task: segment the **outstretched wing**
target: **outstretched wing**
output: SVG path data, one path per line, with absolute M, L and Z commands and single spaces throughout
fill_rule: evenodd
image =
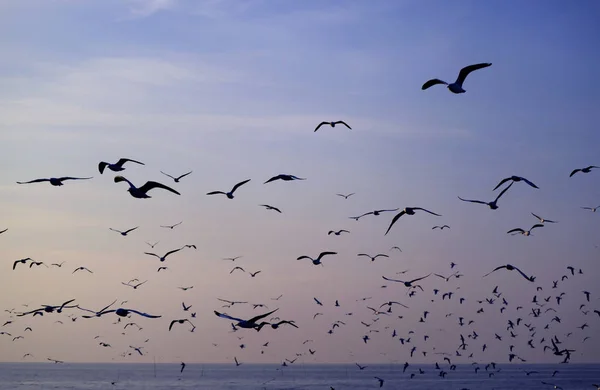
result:
M 225 194 L 227 193 L 220 191 L 213 191 L 206 194 L 207 195 L 222 194 L 226 195 Z
M 521 179 L 529 185 L 534 188 L 539 189 L 539 187 L 529 180 L 525 178 L 522 177 Z
M 122 167 L 126 162 L 131 162 L 136 163 L 141 165 L 145 165 L 144 163 L 134 160 L 126 158 L 120 158 L 117 163 L 115 164 Z
M 298 256 L 297 260 L 306 259 L 308 259 L 312 261 L 312 258 L 308 256 L 304 255 L 299 257 Z
M 154 188 L 160 188 L 171 192 L 175 194 L 180 195 L 180 193 L 173 189 L 163 184 L 157 182 L 151 181 L 149 181 L 139 188 L 139 190 L 145 193 Z
M 326 125 L 331 123 L 329 122 L 324 121 L 322 122 L 315 128 L 314 132 L 316 132 L 321 126 Z
M 333 123 L 336 124 L 342 124 L 348 128 L 349 129 L 351 129 L 351 127 L 343 121 L 339 120 L 341 121 L 337 121 Z
M 411 284 L 413 283 L 424 279 L 430 276 L 432 274 L 428 274 L 428 275 L 412 280 L 408 283 L 412 283 Z
M 336 255 L 337 253 L 338 252 L 333 252 L 327 251 L 325 252 L 321 252 L 318 257 L 317 259 L 321 259 L 323 257 L 327 255 Z
M 500 198 L 514 183 L 515 182 L 511 182 L 505 189 L 501 191 L 497 198 L 495 199 L 496 203 Z
M 189 172 L 179 176 L 177 179 L 178 180 L 179 180 L 188 175 L 192 173 L 194 171 L 191 171 Z
M 149 255 L 156 257 L 160 259 L 160 256 L 153 253 L 145 252 L 143 253 Z
M 476 200 L 472 200 L 464 199 L 459 196 L 457 197 L 462 201 L 476 203 L 483 204 L 487 204 L 487 202 Z
M 161 173 L 175 180 L 175 177 L 171 176 L 171 175 L 166 173 L 162 171 L 160 171 Z
M 525 232 L 524 229 L 520 228 L 514 228 L 516 229 L 512 229 L 507 232 L 507 234 L 513 233 L 516 232 L 523 233 Z
M 498 188 L 503 184 L 508 181 L 512 179 L 510 178 L 504 178 L 506 179 L 502 179 L 499 183 L 493 190 L 494 191 Z
M 256 316 L 248 320 L 248 322 L 255 322 L 268 316 L 269 315 L 270 315 L 278 310 L 278 308 L 274 310 L 264 314 Z
M 240 322 L 245 321 L 243 320 L 238 318 L 232 317 L 224 313 L 220 313 L 216 311 L 214 311 L 215 315 L 216 315 L 219 317 L 235 321 Z
M 396 282 L 401 283 L 405 283 L 405 282 L 400 280 L 384 277 L 386 276 L 382 276 L 382 277 L 384 280 Z
M 542 224 L 535 224 L 535 225 L 531 227 L 530 231 L 536 228 L 543 227 L 545 226 Z
M 151 318 L 161 318 L 161 316 L 159 315 L 153 315 L 146 313 L 141 312 L 136 310 L 130 309 L 125 309 L 128 311 L 139 315 L 144 317 Z
M 140 227 L 138 226 L 139 227 L 135 227 L 125 231 L 124 233 L 126 234 L 137 229 L 138 228 Z
M 496 267 L 495 269 L 488 273 L 483 276 L 484 277 L 485 277 L 494 272 L 503 268 L 507 268 L 506 265 L 504 265 L 502 266 Z
M 62 177 L 58 178 L 59 181 L 72 180 L 86 180 L 91 179 L 94 177 L 77 178 L 79 177 Z
M 50 181 L 50 179 L 44 178 L 42 179 L 37 179 L 25 182 L 17 182 L 17 184 L 25 184 L 36 183 L 41 182 Z
M 248 179 L 238 183 L 232 188 L 231 193 L 235 192 L 237 189 L 238 188 L 243 185 L 250 181 L 252 179 Z
M 442 216 L 438 214 L 423 208 L 417 207 L 412 208 L 415 210 L 420 210 L 424 211 L 433 215 L 440 216 Z
M 438 79 L 431 79 L 424 83 L 422 87 L 422 90 L 425 90 L 435 85 L 440 84 L 448 85 L 448 83 L 442 80 Z
M 391 222 L 385 234 L 386 236 L 392 227 L 401 216 L 405 214 L 405 210 L 403 210 L 394 217 Z
M 478 64 L 470 65 L 463 68 L 461 70 L 456 81 L 456 83 L 462 85 L 464 82 L 467 76 L 472 72 L 476 70 L 488 67 L 492 65 L 491 63 L 480 63 Z

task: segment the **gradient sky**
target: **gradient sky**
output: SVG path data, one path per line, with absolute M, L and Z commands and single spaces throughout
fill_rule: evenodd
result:
M 518 344 L 517 354 L 531 362 L 557 362 L 557 358 L 526 346 L 528 331 L 521 325 L 517 340 L 494 341 L 494 332 L 507 336 L 506 320 L 521 317 L 539 327 L 536 345 L 553 312 L 537 320 L 514 309 L 520 304 L 530 311 L 532 298 L 567 293 L 562 304 L 549 303 L 564 321 L 543 334 L 567 340 L 563 344 L 575 350 L 572 362 L 600 361 L 599 316 L 579 312 L 583 288 L 593 293 L 587 309 L 600 309 L 598 275 L 600 214 L 579 208 L 600 205 L 600 171 L 568 177 L 572 169 L 600 163 L 600 84 L 598 80 L 600 3 L 593 1 L 391 1 L 65 0 L 3 0 L 0 4 L 0 194 L 1 198 L 0 245 L 4 267 L 0 275 L 0 308 L 21 311 L 74 298 L 83 307 L 97 310 L 116 299 L 130 301 L 124 306 L 164 316 L 155 320 L 132 317 L 144 330 L 112 325 L 117 316 L 71 322 L 66 314 L 16 318 L 1 312 L 2 330 L 26 337 L 19 341 L 0 335 L 0 361 L 21 361 L 24 353 L 32 353 L 36 362 L 50 357 L 67 361 L 198 362 L 280 362 L 312 347 L 317 353 L 300 358 L 305 362 L 441 362 L 434 352 L 455 352 L 460 336 L 475 330 L 481 337 L 470 345 L 477 361 L 507 361 L 509 343 Z M 245 318 L 263 312 L 245 304 L 224 310 L 217 298 L 264 303 L 301 327 L 230 332 L 230 321 L 214 316 L 213 309 Z M 98 161 L 114 162 L 122 156 L 144 161 L 145 166 L 127 165 L 123 175 L 138 185 L 152 179 L 176 187 L 182 196 L 154 190 L 152 199 L 132 199 L 125 183 L 113 184 L 114 172 L 98 173 Z M 433 276 L 423 282 L 424 291 L 409 299 L 405 287 L 382 280 L 408 268 L 407 277 L 450 272 L 451 261 L 464 276 L 447 282 Z M 454 95 L 440 85 L 421 92 L 421 84 L 434 76 L 452 82 L 463 65 L 491 61 L 492 67 L 472 73 L 464 84 L 467 94 Z M 498 210 L 459 201 L 456 196 L 491 201 L 497 194 L 491 191 L 501 178 L 519 174 L 538 184 L 539 191 L 517 182 L 500 201 Z M 368 216 L 356 222 L 347 217 L 374 210 L 421 205 L 444 216 L 403 216 L 386 237 L 384 233 L 393 215 Z M 367 328 L 373 317 L 365 305 L 376 307 L 392 299 L 409 305 Z M 14 182 L 54 176 L 94 176 L 93 180 L 52 187 L 48 183 L 19 185 Z M 508 229 L 533 226 L 532 212 L 557 221 L 527 237 L 506 235 Z M 164 264 L 142 253 L 150 249 L 144 241 L 161 241 L 154 250 L 160 254 L 188 243 L 198 247 L 172 255 Z M 184 325 L 167 331 L 170 320 L 190 316 L 181 309 L 182 300 L 197 313 L 194 334 Z M 26 257 L 49 263 L 67 262 L 62 268 L 11 268 L 14 260 Z M 510 304 L 502 315 L 499 304 L 478 304 L 497 284 Z M 510 271 L 481 276 L 507 262 L 538 278 L 531 284 Z M 235 200 L 205 195 L 207 191 L 226 190 L 247 177 L 253 180 L 237 191 Z M 301 255 L 314 256 L 325 250 L 338 251 L 320 267 L 295 259 Z M 410 348 L 391 338 L 393 328 L 403 338 L 413 329 L 417 355 L 409 360 Z M 280 172 L 305 177 L 307 181 L 262 183 Z M 353 129 L 327 127 L 313 133 L 319 121 L 344 119 Z M 570 264 L 585 271 L 551 288 Z M 147 355 L 119 357 L 131 345 L 144 345 Z M 390 258 L 374 261 L 355 257 L 360 252 L 389 254 Z M 449 303 L 432 294 L 433 288 L 456 293 Z M 149 281 L 135 291 L 121 284 L 133 278 Z M 259 273 L 255 279 L 244 273 L 229 273 L 234 264 Z M 177 185 L 159 170 L 175 175 L 194 171 Z M 109 230 L 141 227 L 125 238 Z M 349 236 L 327 236 L 330 229 L 350 229 Z M 337 319 L 347 323 L 330 335 L 326 332 Z M 282 215 L 257 206 L 264 202 L 282 209 Z M 371 329 L 379 330 L 366 345 L 361 338 Z M 94 273 L 71 273 L 78 266 L 88 266 Z M 417 322 L 425 309 L 431 312 L 425 325 Z M 476 324 L 458 327 L 458 315 Z M 158 227 L 184 221 L 172 231 Z M 100 348 L 96 335 L 114 348 Z M 334 194 L 356 192 L 347 201 Z M 431 230 L 442 223 L 452 226 L 450 230 Z M 243 255 L 235 264 L 220 259 Z M 187 293 L 175 287 L 194 285 Z M 575 329 L 586 321 L 592 329 Z M 403 252 L 389 251 L 396 244 Z

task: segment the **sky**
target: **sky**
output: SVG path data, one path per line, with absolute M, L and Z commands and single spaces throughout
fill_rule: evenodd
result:
M 2 254 L 0 309 L 1 330 L 24 339 L 0 335 L 0 361 L 46 361 L 47 357 L 73 362 L 215 362 L 280 363 L 301 353 L 305 363 L 400 362 L 430 363 L 442 359 L 436 352 L 455 354 L 461 335 L 480 334 L 456 362 L 507 361 L 509 343 L 519 344 L 516 353 L 530 363 L 561 361 L 543 348 L 554 334 L 573 350 L 572 362 L 600 362 L 600 339 L 594 335 L 600 325 L 598 275 L 600 214 L 580 208 L 600 206 L 600 170 L 568 177 L 573 169 L 599 164 L 600 82 L 597 77 L 600 4 L 593 1 L 436 1 L 116 0 L 3 0 L 0 4 L 0 197 L 0 250 Z M 80 309 L 33 317 L 14 314 L 70 300 L 94 312 L 116 300 L 123 307 L 163 316 L 157 320 L 132 316 L 115 325 L 115 314 L 85 320 Z M 214 309 L 244 319 L 270 310 L 245 304 L 224 308 L 217 298 L 263 304 L 299 326 L 231 331 L 231 321 L 213 315 Z M 467 93 L 455 95 L 440 85 L 423 91 L 420 86 L 431 77 L 453 82 L 462 66 L 489 61 L 493 66 L 472 73 L 463 85 Z M 182 196 L 159 190 L 150 191 L 151 199 L 135 199 L 127 193 L 127 184 L 112 182 L 119 173 L 139 186 L 152 179 L 177 189 Z M 498 181 L 513 174 L 530 179 L 539 189 L 518 181 L 500 200 L 498 211 L 457 199 L 494 200 Z M 442 217 L 422 213 L 401 217 L 388 234 L 384 234 L 395 212 L 349 219 L 372 210 L 423 206 Z M 463 276 L 446 281 L 431 274 L 411 298 L 405 286 L 381 278 L 416 278 L 433 272 L 448 276 L 456 270 Z M 55 188 L 47 183 L 20 185 L 15 182 L 61 176 L 94 177 Z M 526 346 L 530 332 L 520 324 L 512 341 L 505 325 L 519 317 L 538 328 L 534 349 Z M 529 237 L 506 234 L 509 229 L 535 225 L 533 213 L 558 222 L 535 230 Z M 146 164 L 127 163 L 123 172 L 98 171 L 99 161 L 115 162 L 123 156 Z M 536 277 L 534 284 L 507 270 L 481 277 L 507 262 Z M 11 267 L 15 260 L 28 257 L 48 264 L 65 262 L 62 267 Z M 319 266 L 295 258 L 324 251 L 336 251 Z M 374 316 L 370 309 L 394 299 L 409 307 L 392 306 L 392 314 Z M 238 189 L 233 200 L 206 192 L 228 189 L 246 178 L 252 181 Z M 533 296 L 556 311 L 532 318 Z M 283 172 L 307 180 L 262 184 L 268 179 Z M 162 253 L 191 244 L 162 263 L 144 252 Z M 190 318 L 197 330 L 186 324 L 167 330 L 171 319 Z M 315 128 L 321 121 L 344 120 L 352 129 L 343 126 Z M 476 301 L 491 298 L 495 285 L 502 294 L 493 305 Z M 121 284 L 135 278 L 148 282 L 136 289 Z M 136 228 L 126 238 L 108 229 Z M 373 262 L 357 253 L 389 255 Z M 144 346 L 145 355 L 130 354 L 130 346 Z M 159 171 L 175 176 L 194 171 L 177 183 Z M 555 314 L 563 320 L 542 330 Z M 261 203 L 279 207 L 283 213 L 263 209 Z M 326 234 L 340 228 L 351 232 L 339 236 Z M 412 343 L 404 346 L 397 339 L 412 336 Z M 346 323 L 327 334 L 336 320 Z M 568 265 L 584 272 L 571 276 Z M 72 271 L 83 265 L 94 273 Z M 454 292 L 452 299 L 440 299 L 444 292 Z M 460 316 L 474 324 L 459 326 Z M 336 193 L 356 193 L 345 200 Z M 233 263 L 222 258 L 244 256 Z M 591 292 L 589 304 L 581 291 Z M 451 229 L 431 229 L 447 223 Z M 181 302 L 193 307 L 184 313 Z M 564 292 L 559 306 L 554 297 Z M 181 222 L 175 229 L 160 228 Z

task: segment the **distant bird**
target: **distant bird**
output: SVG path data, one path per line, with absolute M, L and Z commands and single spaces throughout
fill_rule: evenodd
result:
M 48 181 L 53 186 L 61 186 L 64 184 L 61 182 L 68 180 L 86 180 L 94 178 L 92 177 L 81 178 L 73 177 L 62 177 L 58 178 L 47 178 L 37 179 L 26 182 L 17 182 L 17 184 L 28 184 L 33 183 L 44 182 Z
M 193 288 L 195 286 L 191 286 L 187 287 L 178 287 L 176 288 L 183 290 L 181 291 L 186 291 Z
M 315 259 L 305 255 L 298 257 L 297 260 L 306 259 L 307 259 L 311 260 L 314 265 L 318 265 L 322 264 L 321 261 L 322 258 L 327 255 L 335 255 L 338 253 L 336 252 L 331 252 L 327 251 L 325 252 L 321 252 L 317 258 Z
M 509 230 L 506 234 L 515 233 L 512 235 L 517 234 L 521 234 L 525 236 L 530 236 L 533 229 L 541 227 L 545 227 L 544 226 L 543 224 L 536 224 L 529 229 L 530 230 L 525 230 L 521 228 L 517 228 Z
M 434 85 L 441 84 L 447 85 L 447 87 L 452 93 L 458 94 L 466 92 L 463 88 L 463 84 L 468 75 L 472 72 L 480 69 L 488 67 L 492 65 L 491 63 L 481 63 L 477 64 L 471 65 L 465 67 L 460 70 L 458 77 L 454 83 L 450 84 L 442 80 L 438 79 L 433 79 L 429 80 L 422 85 L 422 90 L 425 90 L 429 88 Z
M 355 194 L 356 193 L 351 193 L 346 195 L 342 194 L 338 194 L 340 193 L 336 194 L 336 195 L 344 198 L 347 199 L 351 196 Z
M 219 317 L 235 321 L 238 322 L 234 325 L 237 327 L 247 329 L 254 329 L 260 331 L 263 326 L 269 324 L 266 322 L 262 322 L 259 324 L 256 322 L 262 319 L 277 311 L 278 309 L 273 310 L 267 313 L 256 316 L 248 320 L 245 320 L 227 315 L 227 314 L 214 311 L 215 315 Z
M 598 207 L 580 207 L 583 209 L 587 210 L 591 210 L 592 212 L 596 212 L 598 208 L 599 210 L 600 206 L 596 206 Z
M 434 230 L 437 228 L 440 228 L 438 229 L 443 230 L 445 228 L 451 228 L 447 225 L 442 225 L 444 226 L 435 226 L 431 229 Z
M 236 367 L 241 365 L 243 363 L 239 363 L 236 357 L 234 357 L 234 362 L 235 360 Z
M 193 305 L 186 306 L 184 302 L 182 302 L 182 306 L 184 311 L 189 311 L 189 310 L 192 306 Z
M 405 287 L 409 288 L 413 287 L 413 283 L 424 279 L 430 276 L 432 274 L 428 274 L 428 275 L 408 281 L 403 281 L 395 279 L 384 277 L 386 276 L 382 276 L 382 277 L 384 280 L 396 282 L 404 284 Z
M 12 268 L 14 271 L 17 265 L 18 264 L 26 264 L 28 260 L 33 262 L 34 260 L 28 257 L 29 258 L 20 259 L 13 262 L 13 266 Z
M 230 272 L 230 274 L 234 272 L 234 271 L 239 269 L 240 270 L 243 272 L 245 272 L 245 270 L 241 267 L 237 266 L 233 268 Z
M 500 198 L 514 183 L 515 182 L 511 182 L 505 189 L 501 191 L 494 201 L 489 202 L 485 202 L 477 200 L 472 200 L 464 199 L 459 196 L 458 197 L 461 201 L 475 203 L 488 205 L 490 209 L 494 210 L 498 209 L 497 203 Z
M 275 207 L 269 205 L 263 204 L 262 205 L 258 205 L 264 207 L 268 210 L 272 210 L 276 211 L 280 213 L 282 213 L 281 210 Z
M 159 242 L 158 240 L 156 243 L 152 244 L 148 242 L 145 243 L 148 245 L 153 249 Z
M 135 230 L 139 228 L 139 227 L 140 226 L 129 229 L 125 231 L 121 231 L 111 228 L 109 228 L 109 230 L 114 231 L 119 233 L 123 236 L 127 236 L 128 233 Z
M 141 165 L 145 165 L 144 163 L 134 160 L 126 158 L 120 158 L 117 163 L 113 164 L 105 162 L 100 162 L 98 166 L 99 171 L 102 175 L 106 167 L 107 168 L 114 172 L 124 171 L 122 170 L 126 169 L 122 166 L 127 162 L 131 162 L 136 163 Z
M 343 229 L 341 230 L 335 231 L 331 230 L 328 232 L 328 236 L 329 235 L 333 234 L 338 236 L 341 235 L 342 232 L 351 233 L 348 231 Z
M 223 258 L 222 260 L 234 261 L 244 256 L 235 256 L 237 257 L 227 258 Z
M 360 364 L 356 363 L 354 364 L 360 369 L 358 370 L 363 370 L 368 367 L 366 366 L 361 366 Z
M 162 171 L 159 171 L 163 174 L 173 179 L 175 183 L 179 183 L 179 182 L 182 178 L 187 176 L 188 175 L 192 173 L 192 171 L 189 172 L 181 175 L 177 177 L 172 176 Z
M 260 270 L 258 271 L 257 271 L 253 273 L 251 272 L 249 273 L 251 277 L 255 277 L 258 273 L 263 272 Z
M 7 228 L 1 231 L 0 230 L 0 234 L 4 233 L 9 229 Z
M 516 270 L 526 279 L 531 282 L 534 282 L 535 278 L 536 277 L 530 276 L 532 277 L 528 276 L 524 273 L 518 268 L 510 264 L 505 264 L 507 265 L 500 266 L 483 276 L 484 277 L 485 277 L 496 271 L 504 268 L 505 269 L 509 271 Z
M 252 179 L 248 179 L 238 183 L 234 186 L 230 192 L 216 191 L 210 192 L 205 195 L 209 195 L 220 194 L 226 195 L 228 199 L 233 199 L 234 197 L 233 193 L 241 186 L 245 184 L 251 180 Z
M 130 187 L 128 190 L 132 197 L 141 199 L 152 198 L 146 193 L 155 188 L 160 188 L 171 192 L 175 194 L 180 195 L 180 193 L 173 189 L 167 186 L 157 182 L 152 181 L 148 181 L 142 186 L 138 188 L 134 185 L 129 180 L 122 176 L 117 176 L 113 179 L 115 183 L 123 182 L 124 181 L 128 183 Z
M 182 373 L 186 366 L 187 365 L 183 362 L 181 362 L 181 366 L 180 373 Z
M 129 283 L 131 282 L 126 283 L 122 282 L 122 284 L 133 288 L 134 290 L 138 288 L 140 286 L 146 283 L 147 281 L 147 280 L 143 282 L 140 282 L 140 283 L 133 285 Z
M 173 229 L 181 224 L 182 224 L 183 221 L 180 222 L 173 225 L 160 225 L 160 227 L 164 228 L 168 228 L 172 230 Z
M 384 383 L 384 380 L 378 377 L 373 377 L 379 382 L 379 386 L 380 388 L 383 387 Z
M 306 178 L 301 178 L 293 175 L 285 174 L 280 174 L 276 176 L 274 176 L 272 177 L 262 184 L 266 184 L 269 183 L 273 181 L 280 180 L 286 181 L 301 180 L 306 180 Z
M 416 210 L 421 210 L 436 216 L 442 216 L 440 215 L 420 207 L 407 207 L 395 216 L 392 220 L 385 234 L 386 236 L 392 227 L 400 217 L 406 214 L 407 215 L 414 215 Z
M 172 250 L 168 252 L 164 255 L 162 257 L 154 253 L 146 252 L 143 253 L 149 255 L 156 257 L 162 262 L 166 261 L 166 257 L 181 250 L 185 248 L 185 246 L 180 248 Z
M 82 266 L 77 268 L 71 273 L 73 274 L 78 271 L 82 270 L 82 271 L 84 270 L 90 273 L 94 273 L 86 267 Z
M 573 170 L 569 176 L 570 178 L 578 172 L 586 173 L 590 173 L 592 169 L 596 168 L 600 168 L 600 167 L 596 166 L 589 166 L 585 168 L 577 169 Z
M 389 256 L 385 254 L 378 254 L 374 256 L 370 256 L 370 255 L 363 253 L 361 253 L 357 255 L 357 257 L 362 256 L 370 258 L 372 262 L 378 257 L 384 257 L 389 258 Z
M 537 186 L 532 182 L 525 178 L 517 176 L 512 176 L 501 180 L 499 183 L 493 190 L 494 191 L 500 187 L 503 184 L 508 181 L 517 182 L 523 181 L 529 185 L 534 188 L 539 189 L 539 187 Z
M 178 323 L 179 324 L 183 324 L 186 322 L 187 322 L 193 326 L 194 327 L 195 327 L 193 323 L 188 319 L 179 319 L 177 320 L 173 320 L 170 322 L 169 329 L 170 332 L 174 324 Z
M 549 220 L 543 218 L 533 213 L 531 213 L 534 217 L 538 219 L 542 224 L 547 223 L 557 223 L 557 221 Z
M 162 266 L 158 268 L 157 272 L 160 272 L 162 270 L 166 270 L 169 268 L 165 266 Z
M 399 252 L 403 252 L 402 251 L 398 246 L 393 246 L 390 250 L 390 251 L 395 249 L 399 251 Z
M 341 121 L 336 121 L 330 122 L 324 121 L 319 124 L 315 129 L 314 132 L 316 132 L 321 126 L 326 125 L 330 125 L 332 128 L 336 126 L 335 125 L 339 124 L 343 124 L 345 126 L 349 129 L 351 129 L 351 127 L 343 121 L 339 120 Z

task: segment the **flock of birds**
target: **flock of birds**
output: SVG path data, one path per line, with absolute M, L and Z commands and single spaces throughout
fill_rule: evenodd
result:
M 510 362 L 516 361 L 527 362 L 521 356 L 531 349 L 540 349 L 555 356 L 558 362 L 568 363 L 577 349 L 576 345 L 585 342 L 595 335 L 587 321 L 566 334 L 560 334 L 554 329 L 562 320 L 558 313 L 563 299 L 570 299 L 584 318 L 589 315 L 600 319 L 600 310 L 590 307 L 595 298 L 589 291 L 583 290 L 580 296 L 569 296 L 559 290 L 563 284 L 578 283 L 577 279 L 584 271 L 571 266 L 566 267 L 564 274 L 553 280 L 537 283 L 536 277 L 511 264 L 505 264 L 497 267 L 482 277 L 486 277 L 498 271 L 514 271 L 527 282 L 536 284 L 536 294 L 520 302 L 509 302 L 501 288 L 497 286 L 490 288 L 487 296 L 477 298 L 461 296 L 460 287 L 450 283 L 464 277 L 457 264 L 449 263 L 449 275 L 436 273 L 406 277 L 382 275 L 382 279 L 400 286 L 404 291 L 393 300 L 370 305 L 371 297 L 364 297 L 358 300 L 370 316 L 368 320 L 355 321 L 365 331 L 362 340 L 366 345 L 374 337 L 387 337 L 401 348 L 406 348 L 410 357 L 435 355 L 443 359 L 430 370 L 413 369 L 407 359 L 401 371 L 411 378 L 433 373 L 442 378 L 450 377 L 456 369 L 454 359 L 471 362 L 474 373 L 484 370 L 489 379 L 503 374 L 495 362 L 480 363 L 488 348 L 504 348 Z M 72 299 L 51 305 L 42 305 L 31 310 L 6 309 L 9 316 L 1 327 L 0 337 L 10 337 L 15 342 L 24 338 L 26 333 L 33 331 L 34 326 L 23 326 L 24 320 L 31 324 L 36 316 L 56 315 L 66 312 L 73 323 L 79 318 L 90 319 L 113 314 L 117 318 L 113 325 L 128 327 L 143 328 L 132 320 L 137 316 L 146 320 L 161 319 L 161 315 L 123 306 L 126 301 L 116 306 L 117 300 L 97 310 L 82 306 Z M 425 294 L 432 303 L 439 301 L 457 302 L 458 307 L 468 300 L 478 307 L 475 312 L 460 316 L 450 310 L 439 318 L 451 319 L 456 316 L 456 349 L 440 352 L 429 340 L 434 335 L 423 332 L 415 326 L 432 320 L 432 310 L 424 307 L 412 330 L 401 333 L 394 328 L 399 320 L 409 320 L 395 312 L 394 308 L 408 308 L 412 297 Z M 299 330 L 302 324 L 295 319 L 279 318 L 278 309 L 268 309 L 266 303 L 252 304 L 246 301 L 232 301 L 219 298 L 222 308 L 233 308 L 242 305 L 252 305 L 253 309 L 262 309 L 261 313 L 250 318 L 244 318 L 226 313 L 220 308 L 210 313 L 228 322 L 232 333 L 248 331 L 263 332 L 265 327 L 275 331 L 283 326 Z M 400 209 L 378 209 L 348 218 L 358 221 L 366 216 L 393 215 L 383 235 L 387 235 L 403 216 L 426 215 L 439 217 L 443 215 L 422 207 L 411 206 Z M 460 201 L 485 205 L 494 210 L 499 209 L 498 202 L 515 183 L 521 183 L 537 190 L 538 186 L 528 179 L 520 176 L 511 176 L 501 180 L 492 192 L 500 190 L 497 196 L 489 202 L 458 197 Z M 126 182 L 131 197 L 148 200 L 150 191 L 162 190 L 180 196 L 176 189 L 155 181 L 148 181 L 139 187 L 123 176 L 114 176 L 114 183 Z M 463 84 L 471 72 L 491 66 L 490 62 L 463 67 L 455 82 L 450 84 L 438 79 L 429 80 L 422 87 L 423 91 L 434 85 L 443 84 L 454 94 L 464 93 Z M 189 332 L 195 332 L 196 313 L 191 311 L 192 306 L 182 302 L 182 317 L 168 320 L 165 330 L 171 332 L 185 324 Z M 145 165 L 139 161 L 122 157 L 116 163 L 100 162 L 98 166 L 99 173 L 124 171 L 130 164 Z M 531 236 L 533 230 L 559 222 L 531 213 L 537 222 L 528 229 L 519 227 L 509 230 L 507 234 Z M 63 267 L 65 262 L 48 264 L 28 257 L 12 261 L 12 270 L 17 273 L 21 267 Z M 157 273 L 169 268 L 163 265 L 169 257 L 183 250 L 196 249 L 196 245 L 190 244 L 159 254 L 145 250 L 145 255 L 157 258 L 160 263 Z M 498 330 L 476 329 L 476 317 L 493 312 L 499 323 L 505 322 Z M 93 177 L 77 177 L 65 176 L 16 182 L 22 184 L 48 182 L 53 186 L 62 186 L 69 180 L 91 180 Z M 523 375 L 540 377 L 540 384 L 548 388 L 563 389 L 552 378 L 561 378 L 558 369 L 548 378 L 535 371 L 525 371 Z M 337 255 L 336 251 L 323 251 L 315 257 L 304 255 L 297 257 L 298 261 L 307 260 L 315 266 L 323 265 L 323 261 Z M 348 326 L 356 315 L 352 312 L 338 313 L 341 318 L 332 323 L 327 333 L 333 335 L 337 328 Z M 208 192 L 207 196 L 222 195 L 232 200 L 239 190 L 252 179 L 246 179 L 234 185 L 231 189 Z M 402 252 L 401 248 L 394 246 L 385 253 L 370 254 L 358 252 L 357 257 L 364 257 L 373 262 L 380 258 L 389 258 L 392 252 Z M 266 180 L 264 184 L 280 181 L 303 181 L 308 179 L 289 174 L 278 174 Z M 282 362 L 283 367 L 293 364 L 299 357 L 316 355 L 317 349 L 309 348 L 290 359 L 286 357 Z M 144 347 L 130 345 L 120 356 L 145 355 Z M 587 174 L 600 167 L 592 165 L 572 170 L 569 177 L 579 174 Z M 149 281 L 133 279 L 121 284 L 136 290 Z M 351 127 L 343 121 L 323 121 L 315 128 L 314 132 L 327 125 Z M 348 229 L 329 230 L 328 235 L 338 236 L 352 234 Z M 125 237 L 140 227 L 136 226 L 126 230 L 109 229 Z M 162 171 L 163 175 L 178 183 L 193 171 L 175 177 Z M 374 375 L 374 387 L 383 387 L 387 380 Z M 268 211 L 283 212 L 277 207 L 266 204 L 260 204 Z M 72 272 L 94 272 L 84 266 L 78 266 Z M 433 230 L 452 229 L 448 224 L 432 226 Z M 318 309 L 325 306 L 324 302 L 314 296 L 314 303 Z M 230 272 L 247 272 L 243 267 L 235 265 Z M 166 229 L 176 229 L 183 221 L 173 225 L 160 225 Z M 354 194 L 337 193 L 347 202 Z M 325 313 L 316 311 L 311 321 L 316 321 Z M 99 340 L 99 347 L 109 348 L 112 344 Z M 242 364 L 235 355 L 231 361 L 238 367 Z M 253 278 L 263 271 L 257 270 L 247 273 Z M 343 303 L 336 299 L 331 307 L 342 307 Z M 357 370 L 368 370 L 367 366 L 356 363 Z M 600 207 L 581 207 L 594 213 Z M 261 354 L 270 345 L 267 340 L 262 346 Z M 63 361 L 47 357 L 48 361 L 59 364 Z M 184 291 L 192 290 L 193 286 L 177 287 Z M 145 242 L 152 250 L 158 243 Z M 235 262 L 240 256 L 222 260 Z M 283 294 L 270 300 L 278 303 Z M 34 357 L 31 353 L 25 353 L 23 359 Z M 406 275 L 410 270 L 403 270 L 396 275 Z M 180 373 L 184 371 L 186 364 L 181 362 Z M 3 238 L 9 230 L 5 229 L 0 231 Z M 307 339 L 301 345 L 310 344 L 313 340 Z

